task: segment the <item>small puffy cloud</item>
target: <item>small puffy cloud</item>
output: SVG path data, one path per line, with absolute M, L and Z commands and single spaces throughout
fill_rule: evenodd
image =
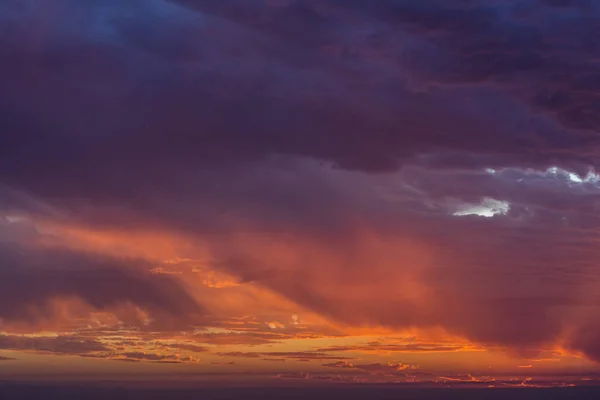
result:
M 265 322 L 265 323 L 269 328 L 269 329 L 273 330 L 277 329 L 286 328 L 284 327 L 286 326 L 281 323 L 274 321 L 272 322 Z
M 341 368 L 356 368 L 352 363 L 345 361 L 338 361 L 330 363 L 324 364 L 322 365 L 326 367 Z
M 452 214 L 455 216 L 465 216 L 474 215 L 484 217 L 493 217 L 497 215 L 504 215 L 508 213 L 510 209 L 510 206 L 508 202 L 487 197 L 484 197 L 479 204 L 462 204 L 457 207 L 458 209 Z

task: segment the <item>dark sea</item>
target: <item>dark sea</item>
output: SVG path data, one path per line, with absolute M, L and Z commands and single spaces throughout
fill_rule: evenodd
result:
M 227 400 L 231 399 L 258 400 L 264 399 L 291 400 L 297 399 L 322 400 L 337 399 L 344 400 L 363 399 L 376 400 L 380 399 L 417 400 L 451 399 L 456 400 L 484 399 L 489 400 L 535 400 L 574 399 L 579 400 L 596 399 L 600 400 L 600 387 L 539 388 L 517 388 L 489 389 L 485 388 L 453 389 L 435 389 L 421 388 L 417 389 L 388 387 L 348 386 L 301 388 L 288 387 L 278 388 L 261 388 L 257 387 L 245 388 L 238 387 L 234 388 L 194 388 L 180 389 L 166 388 L 160 389 L 154 388 L 150 389 L 126 387 L 107 387 L 88 385 L 76 385 L 72 386 L 40 384 L 20 384 L 2 383 L 0 387 L 0 399 L 21 400 L 39 399 L 50 400 L 58 399 L 131 400 L 135 399 L 146 400 L 162 399 L 169 400 L 199 399 L 203 400 L 218 399 Z

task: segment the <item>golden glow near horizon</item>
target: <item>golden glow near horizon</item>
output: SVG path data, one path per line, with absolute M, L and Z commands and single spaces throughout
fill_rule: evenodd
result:
M 0 328 L 0 378 L 52 377 L 58 374 L 76 377 L 176 376 L 192 378 L 198 374 L 222 374 L 234 380 L 257 374 L 268 379 L 317 377 L 322 380 L 357 382 L 415 382 L 446 383 L 459 382 L 488 383 L 495 378 L 529 386 L 532 379 L 572 373 L 584 376 L 598 370 L 596 363 L 561 348 L 561 342 L 549 343 L 544 348 L 516 351 L 453 335 L 441 327 L 399 329 L 374 322 L 349 324 L 300 304 L 278 291 L 277 285 L 236 276 L 234 271 L 212 267 L 215 256 L 203 242 L 165 232 L 124 232 L 96 231 L 35 221 L 45 233 L 34 246 L 45 249 L 69 248 L 92 254 L 148 260 L 147 271 L 152 275 L 172 280 L 203 309 L 197 320 L 174 321 L 125 300 L 100 309 L 75 295 L 50 297 L 41 309 L 29 308 L 36 321 L 3 321 Z M 312 288 L 318 295 L 320 290 L 337 290 L 339 299 L 345 302 L 380 297 L 372 291 L 393 291 L 393 286 L 376 268 L 355 280 L 353 276 L 339 276 L 338 259 L 314 243 L 298 241 L 292 249 L 287 242 L 266 242 L 262 237 L 245 234 L 239 237 L 240 249 L 262 255 L 262 262 L 281 261 L 280 267 L 292 272 L 298 249 L 327 265 Z M 397 252 L 398 247 L 410 252 L 403 257 L 415 264 L 397 276 L 404 291 L 389 298 L 407 300 L 416 307 L 430 307 L 430 292 L 420 281 L 420 276 L 429 270 L 427 248 L 400 241 L 381 240 L 369 233 L 361 233 L 362 245 L 378 257 L 373 261 L 385 265 Z M 343 316 L 346 310 L 335 310 Z M 325 284 L 338 286 L 325 288 Z
M 241 330 L 208 329 L 191 333 L 172 334 L 119 330 L 109 333 L 89 331 L 14 335 L 4 332 L 0 338 L 2 344 L 10 340 L 23 350 L 1 350 L 0 376 L 26 379 L 29 375 L 40 378 L 58 375 L 126 379 L 132 374 L 140 377 L 173 375 L 192 378 L 197 374 L 209 373 L 230 374 L 233 380 L 245 375 L 256 374 L 267 377 L 279 374 L 309 373 L 326 376 L 341 375 L 349 379 L 368 382 L 433 382 L 441 380 L 478 381 L 492 377 L 545 377 L 563 374 L 567 371 L 592 374 L 596 369 L 594 364 L 574 355 L 561 355 L 558 351 L 546 350 L 542 354 L 545 358 L 519 358 L 509 355 L 501 349 L 489 349 L 463 341 L 425 341 L 412 336 L 327 336 L 307 338 L 279 338 L 269 339 L 269 335 L 256 335 L 256 330 L 245 330 Z M 92 348 L 91 340 L 102 346 L 102 350 Z M 260 337 L 264 343 L 253 342 Z

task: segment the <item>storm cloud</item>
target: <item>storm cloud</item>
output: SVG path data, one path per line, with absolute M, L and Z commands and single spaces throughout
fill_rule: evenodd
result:
M 558 345 L 598 361 L 598 326 L 588 323 L 600 314 L 600 272 L 596 263 L 600 204 L 600 179 L 597 174 L 599 117 L 599 6 L 593 1 L 315 0 L 275 1 L 244 0 L 40 1 L 6 1 L 0 7 L 0 80 L 0 262 L 0 316 L 7 320 L 24 319 L 32 306 L 60 296 L 76 296 L 100 311 L 127 302 L 169 321 L 170 327 L 193 326 L 206 311 L 197 298 L 212 300 L 214 309 L 234 302 L 214 294 L 220 285 L 194 290 L 191 269 L 172 275 L 151 273 L 157 262 L 134 247 L 143 232 L 162 232 L 173 258 L 195 259 L 207 269 L 232 275 L 239 289 L 227 286 L 228 296 L 252 284 L 345 327 L 379 326 L 394 329 L 441 329 L 476 342 L 527 354 Z M 235 342 L 241 339 L 228 332 L 205 333 L 208 343 Z M 254 337 L 256 344 L 270 343 L 275 336 Z M 111 239 L 130 257 L 117 257 Z

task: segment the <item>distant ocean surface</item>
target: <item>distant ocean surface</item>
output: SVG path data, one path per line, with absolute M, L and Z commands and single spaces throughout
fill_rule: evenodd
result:
M 160 399 L 179 400 L 191 399 L 202 400 L 219 399 L 223 400 L 236 399 L 252 400 L 272 399 L 282 400 L 307 399 L 312 400 L 339 399 L 344 400 L 363 399 L 376 400 L 380 399 L 417 400 L 469 400 L 473 399 L 500 400 L 534 400 L 575 399 L 579 400 L 600 399 L 600 387 L 544 388 L 494 389 L 421 389 L 360 386 L 348 386 L 308 388 L 257 388 L 190 388 L 186 389 L 156 388 L 149 389 L 129 387 L 110 387 L 82 385 L 65 386 L 61 385 L 0 383 L 0 400 L 30 400 L 37 399 L 52 400 L 56 399 L 66 400 L 70 399 L 93 400 L 123 400 L 127 399 L 156 400 Z

